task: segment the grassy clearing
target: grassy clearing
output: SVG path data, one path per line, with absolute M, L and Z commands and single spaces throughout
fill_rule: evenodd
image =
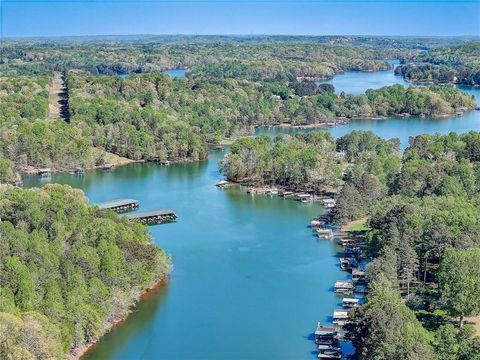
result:
M 361 231 L 368 230 L 367 222 L 368 218 L 366 217 L 361 219 L 353 221 L 349 223 L 342 228 L 343 231 Z

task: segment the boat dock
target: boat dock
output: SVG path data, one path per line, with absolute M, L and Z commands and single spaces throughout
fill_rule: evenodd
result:
M 320 322 L 318 322 L 314 333 L 315 339 L 315 343 L 317 346 L 319 359 L 341 359 L 342 355 L 341 347 L 340 347 L 338 331 L 335 328 L 331 327 L 322 326 Z
M 333 324 L 337 325 L 342 327 L 343 326 L 349 322 L 349 309 L 335 309 L 333 315 Z
M 50 177 L 52 172 L 53 171 L 49 168 L 40 168 L 37 170 L 37 174 L 42 177 Z
M 158 210 L 140 211 L 129 214 L 124 215 L 125 218 L 139 220 L 143 224 L 153 225 L 168 222 L 173 221 L 178 218 L 176 214 L 173 210 L 167 209 L 156 209 Z
M 140 204 L 138 200 L 132 199 L 118 199 L 114 200 L 98 204 L 99 208 L 105 210 L 111 210 L 115 212 L 120 213 L 133 210 L 133 209 L 138 208 Z
M 343 309 L 349 309 L 358 306 L 360 303 L 360 299 L 354 298 L 343 298 L 342 301 L 342 305 Z
M 337 280 L 334 286 L 334 292 L 338 294 L 352 294 L 354 289 L 354 286 L 352 281 L 344 280 L 339 280 L 338 282 Z

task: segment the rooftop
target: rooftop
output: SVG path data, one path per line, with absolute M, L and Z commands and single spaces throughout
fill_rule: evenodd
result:
M 155 216 L 163 216 L 172 215 L 176 216 L 176 215 L 174 211 L 170 209 L 156 209 L 158 210 L 140 211 L 124 215 L 125 217 L 132 218 L 143 218 Z
M 104 202 L 97 205 L 102 209 L 109 209 L 117 207 L 129 205 L 134 203 L 138 205 L 139 201 L 134 199 L 115 199 L 117 200 L 113 200 L 106 202 Z
M 342 302 L 347 303 L 349 302 L 354 303 L 359 303 L 359 300 L 361 299 L 351 298 L 344 298 L 343 297 Z

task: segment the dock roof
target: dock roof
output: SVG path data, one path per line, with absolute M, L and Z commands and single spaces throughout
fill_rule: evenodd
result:
M 139 211 L 132 213 L 123 215 L 129 218 L 145 218 L 155 216 L 163 216 L 172 215 L 176 216 L 176 214 L 173 210 L 169 209 L 155 209 L 157 210 Z
M 98 206 L 102 209 L 107 209 L 134 204 L 138 204 L 139 202 L 138 200 L 132 199 L 117 199 L 105 202 L 98 204 Z
M 349 287 L 347 288 L 353 287 L 353 282 L 348 280 L 339 280 L 335 282 L 335 287 Z
M 352 298 L 343 298 L 342 301 L 344 303 L 359 303 L 360 299 Z

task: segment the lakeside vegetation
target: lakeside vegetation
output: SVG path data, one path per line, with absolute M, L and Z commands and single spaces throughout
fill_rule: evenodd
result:
M 281 124 L 327 126 L 354 118 L 374 118 L 390 116 L 448 116 L 476 106 L 473 98 L 449 87 L 419 87 L 405 89 L 398 85 L 368 91 L 363 95 L 334 94 L 332 85 L 315 83 L 312 79 L 324 79 L 345 71 L 373 71 L 391 68 L 384 59 L 396 57 L 411 59 L 415 63 L 423 61 L 444 62 L 450 67 L 458 63 L 474 63 L 479 44 L 466 42 L 469 38 L 457 39 L 463 44 L 453 48 L 451 39 L 436 38 L 325 37 L 256 36 L 236 37 L 141 36 L 133 37 L 78 38 L 73 42 L 67 39 L 7 41 L 2 44 L 0 88 L 0 155 L 14 162 L 17 171 L 23 172 L 46 166 L 56 171 L 65 171 L 77 166 L 90 168 L 104 164 L 113 154 L 133 160 L 168 161 L 180 162 L 205 160 L 207 156 L 207 145 L 252 134 L 255 127 Z M 69 116 L 67 126 L 60 120 L 49 120 L 49 90 L 52 86 L 52 71 L 62 71 L 66 80 L 66 104 Z M 188 78 L 174 80 L 158 73 L 166 68 L 188 68 Z M 129 73 L 128 77 L 122 78 L 112 75 Z
M 474 328 L 463 321 L 467 316 L 480 316 L 480 276 L 478 265 L 480 261 L 480 133 L 437 135 L 421 135 L 411 138 L 410 145 L 402 156 L 398 150 L 399 139 L 383 140 L 371 132 L 355 131 L 334 141 L 328 133 L 313 133 L 290 136 L 279 136 L 273 140 L 263 136 L 253 139 L 241 139 L 234 143 L 219 166 L 229 179 L 249 183 L 282 186 L 289 189 L 315 192 L 337 190 L 333 219 L 339 226 L 355 221 L 361 222 L 367 238 L 367 253 L 374 259 L 367 267 L 367 278 L 370 290 L 366 304 L 352 310 L 350 324 L 346 325 L 347 337 L 356 348 L 358 359 L 477 359 L 480 352 L 480 337 L 474 335 Z
M 104 163 L 108 152 L 135 160 L 201 161 L 207 158 L 207 144 L 252 133 L 255 127 L 283 124 L 325 126 L 338 120 L 392 116 L 446 116 L 475 106 L 474 98 L 448 86 L 406 88 L 396 85 L 368 91 L 363 95 L 334 94 L 334 88 L 325 84 L 317 87 L 311 79 L 326 78 L 347 70 L 371 71 L 388 67 L 375 47 L 355 48 L 347 44 L 360 41 L 341 38 L 328 40 L 342 45 L 282 44 L 256 44 L 249 46 L 200 44 L 176 46 L 153 44 L 67 45 L 7 44 L 0 82 L 0 183 L 12 183 L 19 180 L 18 172 L 43 166 L 65 171 L 78 164 L 86 168 Z M 293 136 L 242 138 L 233 143 L 229 153 L 219 165 L 229 180 L 252 184 L 265 184 L 315 193 L 338 191 L 334 219 L 339 226 L 360 219 L 368 237 L 369 254 L 375 259 L 368 269 L 371 292 L 367 304 L 355 310 L 348 336 L 357 348 L 360 359 L 476 359 L 480 351 L 480 341 L 462 319 L 480 313 L 479 237 L 480 233 L 480 134 L 421 135 L 411 139 L 409 148 L 401 156 L 398 139 L 385 140 L 369 132 L 353 132 L 336 140 L 324 132 Z M 145 228 L 88 206 L 82 192 L 57 184 L 34 190 L 0 189 L 0 358 L 61 358 L 97 339 L 114 323 L 124 317 L 141 292 L 168 274 L 170 260 L 153 244 Z M 412 59 L 433 63 L 432 75 L 400 68 L 409 81 L 427 76 L 431 81 L 477 83 L 475 61 L 475 53 L 457 66 L 457 54 L 445 64 L 436 64 L 448 51 L 443 47 Z M 70 119 L 47 120 L 51 70 L 66 71 Z M 176 80 L 157 72 L 165 68 L 190 66 L 190 77 Z M 123 78 L 110 75 L 145 71 Z M 395 51 L 403 51 L 388 41 Z
M 472 42 L 454 46 L 437 48 L 409 57 L 402 59 L 406 63 L 396 68 L 395 72 L 404 77 L 407 81 L 418 82 L 451 83 L 470 85 L 480 85 L 480 42 Z
M 76 166 L 89 168 L 104 164 L 109 152 L 132 160 L 169 161 L 183 162 L 204 160 L 207 156 L 207 143 L 219 143 L 226 138 L 234 138 L 252 133 L 255 127 L 281 124 L 326 126 L 341 119 L 393 116 L 404 114 L 415 116 L 443 116 L 471 108 L 475 105 L 473 97 L 447 86 L 406 88 L 396 85 L 368 91 L 363 95 L 335 95 L 332 86 L 327 84 L 318 86 L 309 81 L 254 81 L 239 79 L 220 79 L 200 77 L 173 79 L 164 74 L 138 74 L 122 78 L 114 76 L 94 76 L 72 71 L 67 77 L 69 124 L 61 120 L 45 120 L 48 114 L 48 88 L 51 84 L 51 78 L 39 77 L 9 78 L 0 82 L 4 90 L 0 95 L 2 102 L 0 117 L 0 136 L 3 140 L 0 149 L 2 156 L 15 162 L 18 170 L 27 172 L 29 168 L 49 167 L 62 172 Z
M 370 291 L 365 305 L 355 309 L 351 315 L 352 322 L 346 326 L 347 337 L 355 345 L 359 359 L 384 358 L 438 359 L 477 359 L 480 348 L 480 337 L 474 335 L 474 328 L 470 325 L 464 325 L 464 316 L 479 316 L 480 278 L 477 265 L 480 260 L 480 213 L 478 206 L 480 199 L 480 182 L 479 163 L 480 135 L 477 131 L 460 135 L 453 133 L 446 135 L 422 135 L 412 138 L 409 146 L 401 158 L 401 166 L 385 177 L 385 189 L 383 195 L 372 199 L 371 193 L 378 194 L 378 186 L 359 186 L 354 177 L 347 177 L 345 185 L 337 196 L 338 204 L 351 204 L 355 200 L 355 205 L 335 207 L 334 219 L 341 224 L 348 220 L 361 219 L 368 215 L 367 251 L 374 259 L 367 268 L 367 275 Z M 367 170 L 364 175 L 382 182 L 377 175 Z
M 72 37 L 44 39 L 7 39 L 1 44 L 2 58 L 0 63 L 3 74 L 16 75 L 50 75 L 52 71 L 64 71 L 72 69 L 80 69 L 93 74 L 122 74 L 134 72 L 156 72 L 170 68 L 190 68 L 199 65 L 198 72 L 212 72 L 208 66 L 215 64 L 215 73 L 227 73 L 232 71 L 219 65 L 239 62 L 257 77 L 266 72 L 258 64 L 273 65 L 275 75 L 313 76 L 319 78 L 329 77 L 338 72 L 358 69 L 366 71 L 386 67 L 384 59 L 415 56 L 426 50 L 478 40 L 474 37 L 419 37 L 318 36 L 189 36 L 181 35 L 163 36 L 147 35 L 145 36 L 116 36 Z M 288 65 L 285 70 L 279 67 L 284 64 Z
M 47 185 L 39 189 L 25 190 L 7 187 L 0 190 L 0 327 L 0 357 L 4 359 L 63 359 L 70 353 L 76 353 L 108 331 L 112 325 L 126 317 L 130 308 L 145 290 L 167 276 L 170 268 L 170 260 L 163 251 L 154 245 L 146 227 L 117 217 L 115 213 L 102 211 L 94 206 L 89 206 L 82 192 L 63 185 Z

